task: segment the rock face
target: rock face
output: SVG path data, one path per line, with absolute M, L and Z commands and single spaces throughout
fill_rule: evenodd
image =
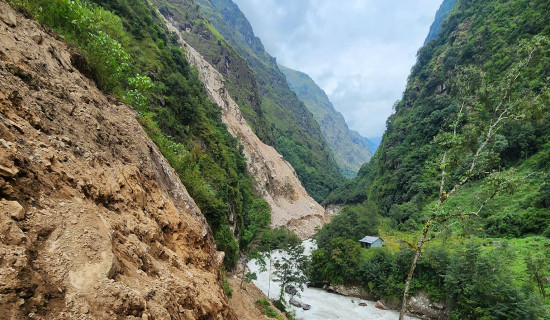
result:
M 219 269 L 219 256 L 206 221 L 175 173 L 139 125 L 131 108 L 105 96 L 70 63 L 78 53 L 56 39 L 37 24 L 24 18 L 0 1 L 0 310 L 1 319 L 235 319 L 222 290 Z
M 302 185 L 291 165 L 272 147 L 265 144 L 259 139 L 242 116 L 239 106 L 233 101 L 225 87 L 223 76 L 202 57 L 199 53 L 186 43 L 180 35 L 180 40 L 185 49 L 189 62 L 198 69 L 199 77 L 205 86 L 210 98 L 222 108 L 222 118 L 229 131 L 243 146 L 248 169 L 256 178 L 255 188 L 268 203 L 272 214 L 272 227 L 286 226 L 295 231 L 300 238 L 305 239 L 312 236 L 316 227 L 320 226 L 329 220 L 330 216 L 315 200 L 310 197 Z M 169 28 L 179 34 L 179 28 L 175 28 L 174 21 L 166 21 Z
M 341 295 L 355 297 L 367 300 L 371 299 L 372 297 L 368 295 L 367 294 L 363 288 L 359 286 L 341 285 L 328 285 L 323 287 L 323 289 L 329 292 L 333 292 Z
M 410 298 L 408 309 L 411 313 L 419 315 L 424 319 L 448 319 L 448 315 L 445 309 L 445 305 L 437 303 L 432 302 L 425 291 L 422 291 Z

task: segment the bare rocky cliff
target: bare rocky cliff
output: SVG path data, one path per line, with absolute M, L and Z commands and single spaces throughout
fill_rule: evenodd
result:
M 202 57 L 199 53 L 186 43 L 180 35 L 180 40 L 185 49 L 189 62 L 198 69 L 199 77 L 204 84 L 210 98 L 222 108 L 222 118 L 229 131 L 243 146 L 249 171 L 256 177 L 255 188 L 268 203 L 272 214 L 272 227 L 286 226 L 295 231 L 298 236 L 304 239 L 312 236 L 316 228 L 329 220 L 330 216 L 315 200 L 310 197 L 302 185 L 292 167 L 274 148 L 263 143 L 256 135 L 243 117 L 239 107 L 231 97 L 225 87 L 223 76 Z M 179 28 L 174 27 L 175 21 L 167 21 L 170 30 L 179 34 Z
M 78 71 L 86 68 L 81 56 L 36 23 L 25 19 L 0 0 L 0 319 L 236 319 L 222 290 L 219 268 L 222 257 L 217 251 L 206 221 L 175 173 L 140 126 L 131 108 L 102 94 L 93 83 Z

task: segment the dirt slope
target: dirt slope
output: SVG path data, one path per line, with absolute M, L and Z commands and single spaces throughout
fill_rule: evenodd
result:
M 240 141 L 244 148 L 248 169 L 256 178 L 255 188 L 268 203 L 272 212 L 272 227 L 287 226 L 294 230 L 299 237 L 303 239 L 310 237 L 314 234 L 314 230 L 330 219 L 330 215 L 313 199 L 309 196 L 299 180 L 293 168 L 274 148 L 263 143 L 256 135 L 243 117 L 239 107 L 230 96 L 225 87 L 223 76 L 213 67 L 194 49 L 186 43 L 180 35 L 180 41 L 185 48 L 187 57 L 190 63 L 199 69 L 199 77 L 206 87 L 209 97 L 222 108 L 222 117 L 230 133 Z M 169 28 L 179 34 L 179 29 L 174 26 L 172 21 L 167 21 Z
M 225 297 L 220 283 L 219 264 L 222 258 L 217 251 L 205 219 L 173 171 L 142 129 L 130 107 L 102 95 L 76 68 L 85 69 L 80 56 L 35 23 L 25 19 L 0 0 L 0 319 L 236 319 Z

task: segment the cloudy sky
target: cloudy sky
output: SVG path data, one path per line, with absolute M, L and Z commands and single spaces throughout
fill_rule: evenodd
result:
M 415 61 L 416 52 L 423 43 L 436 12 L 443 0 L 233 0 L 245 14 L 251 23 L 256 35 L 260 37 L 268 52 L 277 58 L 278 63 L 309 74 L 327 94 L 337 110 L 343 114 L 350 127 L 367 137 L 381 136 L 385 128 L 386 119 L 391 113 L 394 102 L 401 98 L 409 72 Z

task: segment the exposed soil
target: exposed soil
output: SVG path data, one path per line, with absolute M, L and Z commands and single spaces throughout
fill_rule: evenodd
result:
M 268 299 L 253 283 L 243 283 L 243 289 L 240 288 L 241 282 L 240 278 L 235 277 L 231 277 L 228 279 L 233 291 L 233 296 L 229 300 L 230 305 L 237 315 L 239 320 L 249 320 L 270 319 L 264 315 L 262 310 L 256 302 L 261 299 Z M 272 305 L 272 308 L 278 312 L 280 316 L 286 319 L 286 317 L 282 314 Z
M 106 97 L 79 70 L 86 71 L 85 60 L 46 29 L 16 13 L 6 3 L 0 2 L 0 319 L 237 319 L 222 290 L 219 271 L 222 255 L 216 251 L 211 233 L 202 214 L 162 155 L 140 126 L 132 109 L 113 98 Z

